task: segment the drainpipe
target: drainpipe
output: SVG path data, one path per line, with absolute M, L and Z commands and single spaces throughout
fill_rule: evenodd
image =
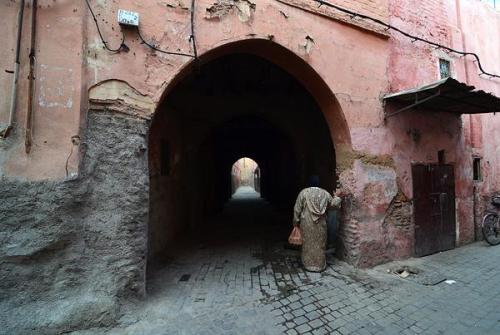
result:
M 20 48 L 22 32 L 23 20 L 25 1 L 21 0 L 18 14 L 17 23 L 17 31 L 16 44 L 15 59 L 14 78 L 13 80 L 11 98 L 9 118 L 8 124 L 6 128 L 1 132 L 0 136 L 5 139 L 9 136 L 9 134 L 13 127 L 13 122 L 15 111 L 17 107 L 17 86 L 19 74 L 20 56 Z
M 474 234 L 474 241 L 477 241 L 477 223 L 476 215 L 477 199 L 476 201 L 477 188 L 475 184 L 473 187 L 473 216 Z
M 36 34 L 36 24 L 37 4 L 37 0 L 32 0 L 31 5 L 31 33 L 30 52 L 29 57 L 30 61 L 29 80 L 28 105 L 26 117 L 25 144 L 25 152 L 28 153 L 30 152 L 32 143 L 32 127 L 35 104 L 33 103 L 34 99 L 35 89 L 35 79 L 34 74 L 35 70 Z

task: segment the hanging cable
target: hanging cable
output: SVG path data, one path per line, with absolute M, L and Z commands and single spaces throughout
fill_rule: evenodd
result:
M 419 41 L 443 50 L 463 56 L 470 56 L 474 57 L 480 71 L 480 75 L 485 75 L 489 76 L 493 78 L 500 78 L 500 75 L 495 74 L 491 73 L 485 71 L 480 61 L 479 57 L 476 53 L 459 51 L 449 47 L 440 44 L 408 33 L 398 28 L 384 22 L 378 19 L 359 13 L 341 7 L 322 0 L 315 0 L 319 5 L 319 7 L 323 5 L 332 8 L 349 15 L 353 19 L 357 17 L 367 20 L 371 21 L 384 27 L 388 30 L 392 30 L 397 32 L 408 38 L 412 39 L 412 43 L 413 42 Z
M 17 25 L 16 44 L 14 66 L 14 76 L 12 84 L 11 100 L 10 104 L 9 115 L 9 119 L 7 127 L 0 131 L 0 137 L 4 139 L 8 137 L 10 133 L 14 126 L 14 117 L 17 107 L 18 85 L 20 62 L 20 56 L 21 42 L 25 1 L 21 0 L 20 3 L 17 20 Z
M 166 54 L 184 56 L 194 58 L 198 57 L 195 55 L 185 53 L 177 52 L 173 52 L 160 49 L 152 44 L 146 41 L 141 34 L 140 29 L 141 28 L 137 27 L 137 31 L 138 35 L 142 42 L 144 44 L 150 48 L 156 51 Z
M 189 39 L 193 42 L 193 47 L 194 55 L 185 53 L 178 52 L 174 52 L 163 50 L 157 47 L 151 43 L 147 42 L 145 38 L 141 35 L 139 27 L 137 27 L 137 33 L 143 44 L 156 51 L 166 54 L 184 56 L 194 58 L 198 58 L 197 53 L 196 42 L 194 32 L 194 0 L 192 0 L 191 9 L 191 34 Z M 94 21 L 100 38 L 104 46 L 107 50 L 111 52 L 118 53 L 123 50 L 129 51 L 129 49 L 124 43 L 125 39 L 125 35 L 122 30 L 122 39 L 119 47 L 115 49 L 110 48 L 108 44 L 105 40 L 100 29 L 97 18 L 91 6 L 90 5 L 89 0 L 85 0 L 85 1 Z
M 98 33 L 103 44 L 106 49 L 111 52 L 118 53 L 122 50 L 122 48 L 128 49 L 124 43 L 125 39 L 125 36 L 122 30 L 122 39 L 120 45 L 117 49 L 113 49 L 108 46 L 108 42 L 105 41 L 101 32 L 97 19 L 93 10 L 92 9 L 88 0 L 85 0 L 88 8 L 92 16 L 96 26 Z
M 29 81 L 28 92 L 28 103 L 25 121 L 25 152 L 29 155 L 33 142 L 33 120 L 36 107 L 35 100 L 36 83 L 35 80 L 36 52 L 37 16 L 38 0 L 31 0 L 31 22 L 30 41 L 29 64 L 29 73 L 28 77 Z
M 196 59 L 198 58 L 196 42 L 195 35 L 194 21 L 195 9 L 195 0 L 192 0 L 191 3 L 191 32 L 190 39 L 192 42 L 193 46 L 194 58 Z

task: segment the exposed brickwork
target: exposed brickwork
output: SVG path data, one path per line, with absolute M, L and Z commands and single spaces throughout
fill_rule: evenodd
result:
M 391 259 L 400 259 L 412 256 L 414 251 L 414 225 L 412 211 L 412 203 L 404 195 L 400 190 L 398 194 L 393 200 L 388 209 L 385 217 L 383 226 L 385 227 L 387 233 L 388 239 L 387 251 Z
M 450 41 L 449 20 L 444 0 L 424 0 L 416 2 L 412 0 L 392 0 L 389 5 L 390 17 L 391 21 L 406 31 L 424 38 L 431 39 L 441 44 L 449 45 Z M 411 40 L 396 33 L 392 33 L 392 37 L 396 39 L 406 40 L 411 43 Z M 417 47 L 423 47 L 420 43 Z
M 389 17 L 389 13 L 388 6 L 389 0 L 334 0 L 330 2 L 350 10 L 374 17 L 383 21 L 386 23 Z
M 359 257 L 359 246 L 360 242 L 359 225 L 359 218 L 356 217 L 356 199 L 351 196 L 347 196 L 342 203 L 342 217 L 340 218 L 339 235 L 339 246 L 337 252 L 337 254 L 340 258 L 345 260 L 350 263 L 355 263 Z
M 394 92 L 411 88 L 434 81 L 439 79 L 438 64 L 438 58 L 434 48 L 420 42 L 416 42 L 392 30 L 390 42 L 391 46 L 389 69 L 390 91 Z M 451 47 L 451 34 L 445 5 L 443 0 L 424 0 L 417 3 L 409 0 L 391 1 L 389 6 L 390 10 L 390 23 L 409 33 Z
M 382 27 L 374 22 L 353 17 L 337 9 L 325 6 L 318 6 L 318 3 L 313 0 L 278 0 L 278 1 L 327 17 L 373 32 L 383 36 L 389 36 L 389 33 Z M 351 0 L 331 0 L 330 3 L 354 12 L 373 17 L 387 23 L 389 18 L 388 4 L 388 0 L 363 0 L 359 1 Z

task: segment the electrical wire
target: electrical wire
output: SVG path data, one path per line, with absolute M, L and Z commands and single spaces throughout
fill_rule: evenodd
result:
M 476 53 L 460 51 L 440 44 L 417 36 L 415 36 L 400 29 L 384 22 L 378 19 L 359 13 L 341 7 L 322 0 L 313 0 L 318 3 L 320 8 L 323 5 L 337 10 L 351 16 L 351 19 L 358 17 L 362 19 L 368 20 L 380 25 L 386 28 L 386 30 L 392 30 L 397 32 L 413 40 L 412 42 L 419 41 L 443 50 L 463 56 L 470 56 L 474 57 L 479 69 L 481 75 L 486 75 L 492 78 L 500 78 L 500 75 L 495 74 L 485 71 L 480 61 L 479 57 Z
M 92 9 L 88 0 L 85 0 L 88 8 L 92 16 L 96 26 L 98 33 L 103 44 L 106 49 L 111 52 L 118 53 L 121 51 L 124 45 L 125 37 L 125 36 L 122 30 L 122 39 L 120 45 L 117 49 L 113 49 L 109 47 L 107 42 L 104 39 L 98 23 L 97 19 L 93 10 Z
M 460 51 L 420 37 L 413 35 L 373 17 L 350 10 L 344 8 L 322 0 L 315 0 L 319 5 L 319 7 L 323 5 L 334 9 L 349 15 L 350 15 L 352 20 L 357 17 L 362 19 L 371 21 L 382 26 L 387 30 L 392 30 L 399 33 L 404 36 L 410 38 L 414 42 L 418 41 L 432 46 L 436 48 L 445 50 L 449 52 L 463 56 L 472 56 L 477 64 L 481 75 L 486 75 L 492 78 L 500 78 L 500 75 L 499 75 L 485 71 L 479 57 L 476 53 Z M 174 52 L 163 50 L 146 41 L 141 34 L 138 26 L 137 28 L 137 33 L 143 44 L 144 44 L 156 51 L 166 54 L 184 56 L 198 59 L 194 27 L 194 14 L 195 0 L 192 0 L 191 5 L 191 32 L 190 39 L 193 44 L 194 55 L 180 52 Z M 86 3 L 95 23 L 98 33 L 103 44 L 108 51 L 116 53 L 121 51 L 124 45 L 125 37 L 124 33 L 122 31 L 122 40 L 119 47 L 115 49 L 110 48 L 104 39 L 94 12 L 91 7 L 89 1 L 85 0 Z
M 190 39 L 193 43 L 194 55 L 184 53 L 176 52 L 172 52 L 161 49 L 146 41 L 141 34 L 138 26 L 137 28 L 137 33 L 143 44 L 156 51 L 166 54 L 184 56 L 188 57 L 197 58 L 197 52 L 195 39 L 194 34 L 194 0 L 192 0 L 191 11 L 191 32 Z M 88 0 L 85 1 L 94 21 L 100 38 L 104 46 L 107 50 L 111 52 L 118 53 L 124 49 L 128 50 L 128 47 L 124 43 L 125 39 L 125 35 L 122 30 L 122 39 L 119 47 L 115 49 L 110 48 L 108 44 L 105 40 L 100 29 L 96 16 Z
M 188 53 L 174 52 L 168 51 L 160 49 L 152 44 L 147 42 L 143 37 L 141 34 L 139 27 L 137 27 L 137 31 L 138 35 L 142 42 L 144 44 L 150 48 L 156 51 L 166 54 L 184 56 L 194 58 L 198 57 L 196 56 L 198 55 L 186 54 Z
M 191 19 L 190 17 L 191 25 L 191 32 L 190 39 L 192 42 L 193 46 L 194 58 L 196 59 L 198 58 L 196 42 L 195 35 L 194 21 L 195 5 L 195 0 L 192 0 L 191 3 Z

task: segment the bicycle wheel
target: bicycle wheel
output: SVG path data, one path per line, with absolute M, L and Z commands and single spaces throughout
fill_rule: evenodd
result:
M 496 245 L 500 244 L 500 232 L 499 217 L 495 214 L 491 213 L 485 215 L 483 219 L 482 226 L 482 232 L 485 240 L 491 245 Z

